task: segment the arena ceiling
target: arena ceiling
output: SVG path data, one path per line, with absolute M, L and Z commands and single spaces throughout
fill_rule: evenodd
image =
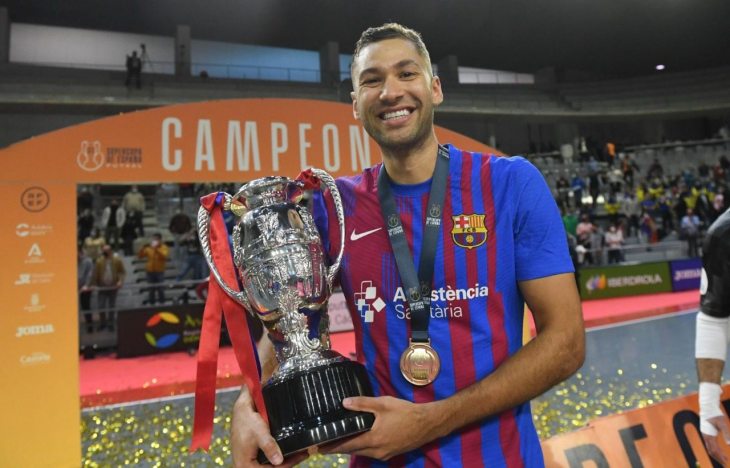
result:
M 173 36 L 177 24 L 189 24 L 194 38 L 315 50 L 328 41 L 339 41 L 341 53 L 349 53 L 363 28 L 389 21 L 399 21 L 422 32 L 435 62 L 451 53 L 458 57 L 459 65 L 525 72 L 532 72 L 547 66 L 621 76 L 652 74 L 656 64 L 666 64 L 667 72 L 730 65 L 730 2 L 725 0 L 462 0 L 64 0 L 0 0 L 0 5 L 7 6 L 11 22 L 19 22 Z

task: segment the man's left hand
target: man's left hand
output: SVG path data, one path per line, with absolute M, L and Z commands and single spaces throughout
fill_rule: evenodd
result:
M 345 453 L 364 456 L 382 460 L 387 460 L 397 455 L 420 447 L 428 443 L 436 437 L 432 430 L 433 426 L 434 414 L 430 404 L 416 404 L 389 396 L 381 397 L 354 397 L 343 399 L 343 405 L 346 409 L 373 413 L 375 417 L 374 425 L 369 431 L 354 437 L 322 447 L 321 453 Z

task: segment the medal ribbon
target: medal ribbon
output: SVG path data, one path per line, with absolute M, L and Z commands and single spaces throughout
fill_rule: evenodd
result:
M 226 294 L 211 274 L 203 319 L 198 354 L 193 432 L 190 449 L 191 453 L 200 448 L 207 450 L 212 436 L 216 385 L 217 364 L 219 349 L 222 315 L 224 315 L 233 349 L 245 384 L 252 396 L 257 410 L 264 420 L 268 422 L 260 384 L 261 371 L 255 344 L 251 337 L 245 315 L 247 312 L 245 308 Z M 234 291 L 239 289 L 228 238 L 228 234 L 223 217 L 222 208 L 223 198 L 221 194 L 213 193 L 201 198 L 201 204 L 210 214 L 210 243 L 213 260 L 223 279 Z
M 430 190 L 418 274 L 416 272 L 412 254 L 409 247 L 391 188 L 391 181 L 386 171 L 385 165 L 382 166 L 377 181 L 379 202 L 400 277 L 406 292 L 407 301 L 411 310 L 411 341 L 424 343 L 429 341 L 428 327 L 430 315 L 430 300 L 437 241 L 440 230 L 449 169 L 449 151 L 440 144 Z

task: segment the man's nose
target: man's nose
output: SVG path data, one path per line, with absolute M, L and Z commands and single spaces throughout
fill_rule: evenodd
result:
M 403 83 L 395 77 L 387 77 L 384 81 L 379 98 L 385 102 L 391 102 L 396 101 L 402 97 L 404 93 Z

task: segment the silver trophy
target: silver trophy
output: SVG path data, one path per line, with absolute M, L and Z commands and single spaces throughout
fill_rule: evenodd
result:
M 300 203 L 304 192 L 302 183 L 285 177 L 267 177 L 254 180 L 242 186 L 235 195 L 224 194 L 224 210 L 230 210 L 238 219 L 232 233 L 233 259 L 242 287 L 240 293 L 226 284 L 213 260 L 209 235 L 210 215 L 202 206 L 199 211 L 198 226 L 202 249 L 213 276 L 224 291 L 262 321 L 275 347 L 279 366 L 262 390 L 272 434 L 279 444 L 284 456 L 369 429 L 374 421 L 373 414 L 345 410 L 341 404 L 342 399 L 352 396 L 372 396 L 372 391 L 364 366 L 349 360 L 329 348 L 327 301 L 344 252 L 344 211 L 340 195 L 333 178 L 323 170 L 312 169 L 312 173 L 329 189 L 335 205 L 341 242 L 337 257 L 331 266 L 327 267 L 321 241 L 312 216 Z M 261 451 L 258 461 L 266 461 Z

